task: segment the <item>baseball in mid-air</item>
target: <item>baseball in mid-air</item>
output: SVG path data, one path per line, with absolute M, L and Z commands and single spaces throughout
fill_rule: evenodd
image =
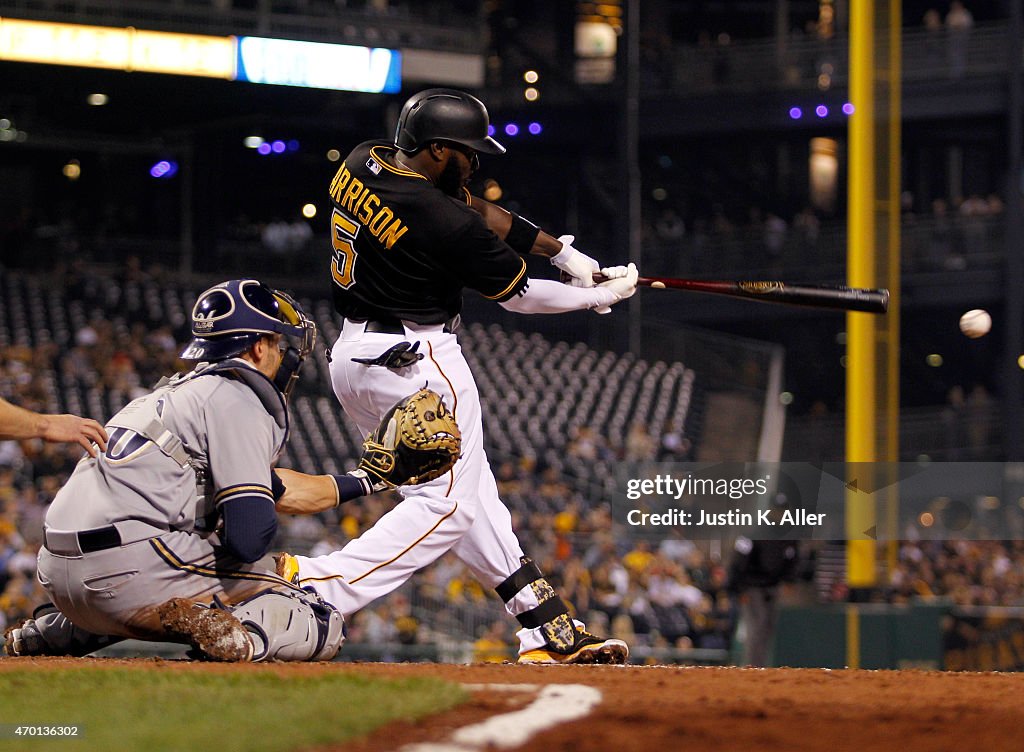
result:
M 968 337 L 973 339 L 982 337 L 988 333 L 991 329 L 992 321 L 990 314 L 986 311 L 982 309 L 973 309 L 964 313 L 959 320 L 959 326 L 961 331 Z

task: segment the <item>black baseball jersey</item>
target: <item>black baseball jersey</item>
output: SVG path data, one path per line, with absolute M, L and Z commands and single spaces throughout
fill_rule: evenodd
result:
M 331 222 L 332 253 L 330 271 L 336 310 L 345 317 L 361 320 L 385 317 L 398 318 L 421 324 L 440 324 L 461 312 L 463 288 L 468 287 L 495 301 L 507 300 L 520 292 L 527 283 L 525 261 L 489 229 L 480 215 L 465 202 L 448 196 L 422 175 L 397 165 L 393 158 L 397 148 L 385 141 L 371 141 L 358 145 L 343 162 L 329 186 L 333 207 Z

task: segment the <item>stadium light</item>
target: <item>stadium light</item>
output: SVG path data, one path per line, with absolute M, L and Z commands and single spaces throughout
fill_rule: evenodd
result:
M 159 179 L 168 179 L 174 176 L 178 170 L 178 163 L 168 160 L 161 160 L 154 164 L 149 171 L 151 177 Z

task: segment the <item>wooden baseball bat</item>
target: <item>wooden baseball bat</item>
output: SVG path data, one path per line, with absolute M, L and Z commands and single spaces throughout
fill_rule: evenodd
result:
M 838 285 L 794 285 L 779 281 L 724 281 L 698 280 L 664 277 L 639 277 L 637 285 L 661 289 L 676 289 L 723 295 L 767 302 L 883 314 L 888 310 L 889 294 L 887 288 L 873 289 L 854 288 Z M 595 282 L 606 281 L 602 274 L 595 273 Z

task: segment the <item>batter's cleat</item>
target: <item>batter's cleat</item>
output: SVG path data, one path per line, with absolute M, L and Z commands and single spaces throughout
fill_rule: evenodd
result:
M 524 652 L 518 658 L 518 664 L 595 664 L 618 665 L 625 664 L 629 654 L 628 646 L 621 640 L 600 638 L 587 632 L 581 622 L 575 622 L 576 638 L 574 643 L 565 649 L 561 649 L 549 644 L 544 647 Z
M 248 662 L 252 660 L 254 649 L 252 638 L 239 620 L 227 611 L 217 607 L 198 604 L 183 598 L 174 598 L 158 607 L 157 613 L 162 626 L 169 636 L 188 642 L 200 658 L 213 661 L 234 662 Z
M 283 552 L 274 556 L 278 576 L 294 585 L 299 585 L 299 567 L 296 557 L 290 554 Z

